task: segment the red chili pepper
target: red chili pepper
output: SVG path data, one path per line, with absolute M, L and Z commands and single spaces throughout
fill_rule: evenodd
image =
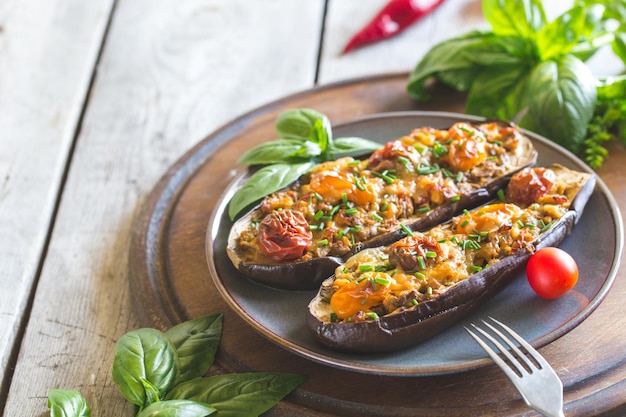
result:
M 369 23 L 350 40 L 342 52 L 346 53 L 355 48 L 359 47 L 384 39 L 391 37 L 396 35 L 411 25 L 437 8 L 445 0 L 390 0 Z

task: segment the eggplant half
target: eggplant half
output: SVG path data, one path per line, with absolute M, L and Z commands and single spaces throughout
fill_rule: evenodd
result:
M 557 246 L 570 232 L 581 216 L 584 208 L 595 187 L 595 176 L 556 165 L 548 168 L 527 168 L 513 176 L 507 188 L 506 197 L 464 213 L 425 232 L 413 232 L 390 245 L 364 250 L 347 259 L 323 284 L 308 307 L 307 324 L 320 343 L 334 350 L 364 353 L 396 351 L 428 339 L 450 326 L 500 291 L 524 268 L 529 257 L 538 249 L 548 246 Z
M 260 204 L 237 220 L 232 226 L 227 243 L 227 253 L 234 266 L 253 281 L 276 288 L 292 290 L 315 290 L 348 257 L 364 249 L 388 244 L 401 238 L 406 230 L 415 231 L 426 229 L 447 220 L 463 209 L 475 207 L 488 201 L 507 184 L 513 174 L 536 163 L 537 153 L 530 139 L 514 125 L 500 121 L 487 121 L 476 125 L 460 121 L 448 129 L 418 128 L 403 137 L 389 142 L 365 159 L 360 160 L 346 157 L 318 165 L 287 188 L 267 196 Z

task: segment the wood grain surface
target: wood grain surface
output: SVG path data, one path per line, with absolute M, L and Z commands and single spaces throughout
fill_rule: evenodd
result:
M 287 108 L 310 107 L 327 114 L 334 124 L 360 115 L 401 110 L 427 109 L 462 112 L 463 97 L 443 89 L 437 90 L 436 101 L 421 106 L 409 99 L 405 92 L 407 74 L 399 73 L 335 84 L 290 96 L 249 113 L 217 131 L 199 144 L 171 167 L 150 195 L 134 225 L 129 266 L 130 288 L 137 300 L 137 312 L 145 324 L 165 328 L 184 320 L 216 312 L 225 312 L 223 340 L 218 355 L 219 371 L 280 371 L 300 373 L 308 377 L 307 381 L 268 415 L 289 415 L 396 416 L 516 416 L 527 415 L 528 409 L 499 369 L 493 366 L 459 374 L 425 377 L 395 377 L 358 374 L 318 364 L 284 350 L 258 334 L 233 312 L 219 295 L 210 278 L 205 258 L 205 234 L 211 211 L 220 195 L 237 171 L 233 169 L 241 151 L 274 137 L 273 124 L 277 113 Z M 605 301 L 584 323 L 565 336 L 540 350 L 563 379 L 566 416 L 622 415 L 625 411 L 621 405 L 626 397 L 626 319 L 621 313 L 621 299 L 626 291 L 622 266 L 613 288 Z M 611 190 L 624 196 L 624 174 L 610 166 L 626 160 L 626 153 L 620 147 L 600 174 Z

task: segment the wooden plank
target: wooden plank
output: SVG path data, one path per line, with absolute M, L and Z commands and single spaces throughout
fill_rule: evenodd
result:
M 23 315 L 27 313 L 33 287 L 36 283 L 40 258 L 43 252 L 63 174 L 79 120 L 108 17 L 112 0 L 102 0 L 85 2 L 80 0 L 8 0 L 0 3 L 0 137 L 1 149 L 0 156 L 0 263 L 4 271 L 0 275 L 0 392 L 0 405 L 10 379 L 9 364 L 19 336 Z
M 131 410 L 112 382 L 110 374 L 115 342 L 122 334 L 141 325 L 131 311 L 133 301 L 129 294 L 126 262 L 133 220 L 144 198 L 167 168 L 189 148 L 211 131 L 242 113 L 281 96 L 311 86 L 314 78 L 324 1 L 294 2 L 290 0 L 251 2 L 244 0 L 192 0 L 182 1 L 152 0 L 119 0 L 75 152 L 42 275 L 5 409 L 5 415 L 29 415 L 45 413 L 47 391 L 51 388 L 69 388 L 81 390 L 98 416 L 131 415 Z

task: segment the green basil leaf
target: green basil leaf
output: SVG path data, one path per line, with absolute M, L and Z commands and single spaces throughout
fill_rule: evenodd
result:
M 594 31 L 599 20 L 596 22 L 588 21 L 585 6 L 579 3 L 542 28 L 538 33 L 536 40 L 541 60 L 547 60 L 562 55 L 570 53 L 575 46 L 579 43 L 581 38 L 589 36 L 593 30 Z
M 560 144 L 574 153 L 579 151 L 587 129 L 587 125 L 593 116 L 596 98 L 596 83 L 595 78 L 588 67 L 582 61 L 571 55 L 566 55 L 556 60 L 541 62 L 532 72 L 529 78 L 527 91 L 529 116 L 541 134 Z
M 279 137 L 283 139 L 307 140 L 311 140 L 315 122 L 318 120 L 326 118 L 326 116 L 312 109 L 292 109 L 283 112 L 278 115 L 275 123 L 275 127 Z
M 167 401 L 154 402 L 137 414 L 137 417 L 204 417 L 215 413 L 217 410 L 209 405 L 200 402 L 187 400 L 167 400 Z
M 626 64 L 626 33 L 622 32 L 617 32 L 612 45 L 612 49 L 616 56 L 618 56 L 622 61 L 622 62 Z
M 439 43 L 429 50 L 410 75 L 407 90 L 412 97 L 421 101 L 428 100 L 430 96 L 426 89 L 426 84 L 429 78 L 434 76 L 450 86 L 460 91 L 465 91 L 470 88 L 474 80 L 485 67 L 495 66 L 522 65 L 535 59 L 533 45 L 529 40 L 518 37 L 499 37 L 490 32 L 474 32 Z
M 312 136 L 312 141 L 318 144 L 320 149 L 320 154 L 323 155 L 323 161 L 329 160 L 328 152 L 329 144 L 333 142 L 332 134 L 332 130 L 330 122 L 328 118 L 325 116 L 321 119 L 316 120 L 313 127 Z
M 330 153 L 336 157 L 347 156 L 357 156 L 367 154 L 383 147 L 383 145 L 377 142 L 358 137 L 341 137 L 335 139 L 330 146 Z
M 314 164 L 313 162 L 306 162 L 297 164 L 275 164 L 266 166 L 258 170 L 248 179 L 244 185 L 235 192 L 229 204 L 229 216 L 232 221 L 243 209 L 267 195 L 283 188 L 295 181 L 302 175 L 311 169 Z
M 624 99 L 626 96 L 626 76 L 623 75 L 621 76 L 610 77 L 602 80 L 599 80 L 599 84 L 597 86 L 597 90 L 598 100 L 620 99 Z
M 223 314 L 213 314 L 181 323 L 169 329 L 165 333 L 177 350 L 179 361 L 179 382 L 183 382 L 207 373 L 214 362 L 215 355 L 219 346 L 222 330 Z
M 525 107 L 525 97 L 524 92 L 530 69 L 525 66 L 492 67 L 485 69 L 475 81 L 468 95 L 466 106 L 466 113 L 480 115 L 489 118 L 499 118 L 505 120 L 513 120 Z
M 273 407 L 285 396 L 303 382 L 305 378 L 300 375 L 280 373 L 237 373 L 211 376 L 206 378 L 197 378 L 179 385 L 172 389 L 168 394 L 167 399 L 185 399 L 204 402 L 210 404 L 218 410 L 217 417 L 256 417 Z
M 534 38 L 535 34 L 546 24 L 546 15 L 542 4 L 540 0 L 483 0 L 483 13 L 486 19 L 491 25 L 494 33 L 499 36 L 520 36 L 526 38 Z
M 90 408 L 86 400 L 79 391 L 59 389 L 50 389 L 48 393 L 48 407 L 50 410 L 50 417 L 88 417 L 92 414 Z
M 293 155 L 297 155 L 304 148 L 306 148 L 308 142 L 291 139 L 281 139 L 263 143 L 249 150 L 242 155 L 238 161 L 238 163 L 253 165 L 257 164 L 261 165 L 279 163 L 287 162 Z M 307 157 L 307 151 L 303 152 Z
M 291 154 L 286 157 L 283 161 L 278 161 L 277 163 L 283 162 L 296 161 L 302 162 L 318 156 L 322 155 L 323 151 L 321 145 L 315 142 L 309 140 L 301 142 L 301 147 Z
M 163 397 L 176 381 L 178 374 L 178 357 L 175 347 L 163 333 L 155 329 L 149 328 L 143 328 L 128 333 L 121 337 L 116 344 L 112 372 L 113 381 L 118 385 L 121 392 L 131 403 L 140 407 L 144 407 Z

